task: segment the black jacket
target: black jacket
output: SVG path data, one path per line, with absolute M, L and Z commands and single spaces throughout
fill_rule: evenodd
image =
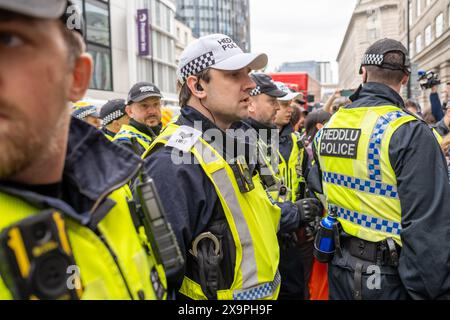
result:
M 450 133 L 450 129 L 445 122 L 445 118 L 443 118 L 434 126 L 435 130 L 443 137 Z
M 154 139 L 160 134 L 162 128 L 162 124 L 155 127 L 150 127 L 144 124 L 138 122 L 131 118 L 128 124 L 133 127 L 137 130 L 141 132 Z M 113 142 L 134 152 L 140 156 L 147 150 L 143 147 L 138 143 L 134 143 L 130 140 L 126 139 L 120 139 Z
M 106 215 L 114 205 L 113 201 L 107 198 L 109 194 L 124 185 L 137 174 L 142 165 L 142 161 L 133 153 L 110 142 L 100 131 L 78 119 L 72 118 L 62 183 L 62 198 L 50 197 L 30 190 L 25 186 L 14 185 L 5 181 L 0 181 L 0 190 L 11 195 L 21 198 L 40 209 L 54 208 L 82 224 L 94 229 L 97 225 Z
M 177 165 L 172 162 L 172 147 L 161 147 L 150 154 L 145 161 L 145 170 L 154 180 L 159 193 L 168 218 L 178 239 L 182 252 L 187 259 L 187 266 L 183 272 L 174 274 L 167 273 L 169 287 L 177 291 L 181 285 L 184 275 L 196 278 L 195 264 L 192 260 L 191 255 L 186 255 L 195 237 L 204 232 L 211 229 L 212 225 L 221 225 L 225 250 L 221 269 L 225 271 L 223 289 L 230 288 L 234 275 L 234 244 L 220 201 L 213 185 L 199 164 L 194 161 L 194 156 L 189 153 L 192 165 Z M 208 119 L 191 107 L 186 106 L 181 109 L 181 115 L 177 122 L 178 125 L 194 127 L 194 121 L 201 122 L 203 132 L 211 129 L 221 131 Z M 299 226 L 298 213 L 296 217 L 291 217 L 294 221 L 282 221 L 281 228 L 292 225 Z M 223 154 L 227 154 L 227 150 L 217 150 Z M 249 166 L 252 172 L 255 167 Z M 226 142 L 222 146 L 227 147 Z M 223 220 L 222 224 L 217 223 Z
M 398 186 L 398 193 L 401 204 L 402 243 L 403 243 L 398 271 L 402 282 L 409 295 L 415 299 L 450 299 L 450 229 L 450 186 L 448 179 L 447 164 L 439 145 L 432 131 L 426 123 L 418 119 L 403 125 L 395 132 L 391 139 L 389 149 L 390 162 L 396 174 Z M 366 83 L 352 98 L 353 103 L 346 108 L 353 108 L 392 105 L 404 110 L 404 103 L 401 97 L 389 87 L 378 83 Z

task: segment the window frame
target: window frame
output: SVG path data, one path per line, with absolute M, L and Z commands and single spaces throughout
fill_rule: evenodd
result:
M 111 3 L 109 0 L 80 0 L 82 4 L 82 10 L 84 22 L 84 38 L 86 45 L 87 52 L 91 48 L 99 47 L 103 49 L 109 53 L 109 64 L 110 64 L 109 68 L 111 83 L 110 89 L 99 88 L 91 87 L 91 84 L 89 84 L 89 90 L 95 90 L 109 92 L 114 92 L 114 81 L 113 62 L 112 45 L 111 8 Z M 87 39 L 88 28 L 87 24 L 86 7 L 86 2 L 88 1 L 92 4 L 99 3 L 106 5 L 108 14 L 108 28 L 109 46 L 93 41 Z M 95 73 L 95 65 L 93 71 Z

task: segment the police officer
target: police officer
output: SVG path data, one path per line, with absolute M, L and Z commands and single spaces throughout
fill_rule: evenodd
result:
M 93 62 L 86 53 L 82 33 L 83 28 L 72 21 L 83 21 L 70 0 L 17 1 L 0 0 L 0 118 L 0 243 L 2 256 L 0 260 L 0 299 L 154 299 L 164 297 L 163 279 L 158 274 L 156 262 L 148 253 L 133 223 L 127 201 L 128 195 L 123 186 L 135 175 L 141 160 L 132 153 L 107 141 L 99 131 L 70 115 L 69 101 L 80 101 L 89 86 Z
M 152 142 L 159 134 L 162 128 L 161 115 L 161 103 L 162 95 L 159 89 L 153 84 L 145 82 L 141 82 L 134 85 L 129 92 L 127 105 L 125 110 L 130 118 L 129 124 L 122 125 L 121 129 L 116 135 L 113 141 L 119 145 L 126 147 L 135 152 L 136 154 L 141 155 L 147 150 Z
M 130 119 L 125 110 L 126 108 L 126 101 L 123 99 L 109 100 L 101 109 L 100 113 L 100 117 L 102 121 L 102 130 L 106 137 L 111 141 L 113 140 L 115 136 L 120 130 L 122 126 L 128 124 Z
M 383 39 L 370 46 L 364 55 L 361 70 L 364 83 L 351 99 L 354 103 L 339 110 L 317 136 L 316 144 L 317 154 L 322 174 L 323 186 L 330 212 L 337 216 L 342 230 L 336 240 L 337 249 L 329 268 L 329 290 L 331 299 L 450 299 L 450 271 L 449 248 L 446 244 L 450 242 L 450 189 L 447 179 L 447 166 L 437 141 L 427 124 L 407 112 L 399 92 L 408 81 L 411 66 L 406 48 L 399 42 L 389 39 Z
M 245 142 L 225 132 L 235 122 L 247 118 L 250 98 L 249 93 L 256 86 L 247 73 L 252 69 L 262 69 L 267 63 L 267 55 L 244 53 L 231 38 L 220 33 L 200 38 L 185 49 L 181 56 L 178 71 L 178 76 L 181 88 L 180 96 L 181 114 L 176 122 L 168 125 L 145 155 L 147 172 L 154 178 L 169 220 L 172 224 L 187 260 L 185 269 L 179 273 L 168 274 L 169 286 L 178 291 L 180 297 L 192 299 L 277 299 L 281 279 L 278 271 L 279 251 L 276 235 L 279 227 L 283 230 L 295 230 L 300 225 L 300 215 L 310 215 L 314 208 L 299 208 L 290 212 L 281 218 L 281 210 L 269 200 L 252 161 L 253 155 L 235 150 L 248 150 L 240 146 Z
M 290 200 L 295 201 L 301 199 L 305 196 L 306 186 L 304 177 L 304 173 L 307 167 L 307 157 L 305 157 L 305 153 L 304 146 L 299 133 L 294 131 L 294 129 L 290 122 L 292 114 L 292 108 L 291 104 L 293 100 L 301 96 L 301 93 L 292 92 L 286 85 L 280 82 L 276 82 L 277 87 L 286 93 L 285 97 L 278 98 L 280 105 L 280 110 L 276 113 L 275 124 L 279 128 L 280 163 L 280 173 L 284 180 L 284 182 L 291 192 Z
M 271 77 L 265 74 L 257 73 L 251 75 L 252 80 L 256 83 L 256 88 L 249 93 L 252 96 L 249 108 L 249 119 L 245 120 L 245 123 L 258 132 L 259 138 L 264 140 L 262 142 L 266 148 L 260 148 L 267 151 L 266 157 L 270 160 L 276 161 L 275 165 L 271 164 L 279 179 L 278 162 L 279 158 L 276 144 L 278 141 L 278 132 L 277 128 L 274 124 L 277 112 L 280 108 L 278 98 L 286 97 L 287 93 L 279 89 L 273 81 Z M 284 233 L 278 235 L 280 247 L 280 262 L 279 267 L 282 280 L 279 298 L 281 300 L 291 299 L 292 300 L 303 300 L 305 297 L 305 280 L 301 252 L 297 246 L 297 239 L 295 233 Z M 277 204 L 284 210 L 290 210 L 289 202 L 286 202 Z M 276 190 L 275 194 L 272 192 L 273 197 L 279 198 L 278 194 L 280 190 Z M 276 189 L 280 188 L 281 184 L 275 184 Z M 273 158 L 272 152 L 277 154 Z M 272 189 L 269 185 L 268 190 Z
M 99 127 L 100 129 L 100 121 L 98 112 L 96 107 L 95 106 L 85 102 L 79 102 L 74 105 L 75 108 L 72 114 L 72 115 L 78 119 L 82 120 L 98 129 Z

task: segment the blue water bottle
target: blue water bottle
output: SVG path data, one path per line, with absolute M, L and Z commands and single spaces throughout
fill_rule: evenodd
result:
M 337 212 L 335 208 L 332 208 L 330 211 L 328 216 L 323 219 L 320 223 L 319 229 L 316 235 L 314 246 L 314 256 L 319 262 L 324 263 L 329 263 L 333 258 L 335 252 L 334 229 L 334 224 L 338 223 L 337 218 Z

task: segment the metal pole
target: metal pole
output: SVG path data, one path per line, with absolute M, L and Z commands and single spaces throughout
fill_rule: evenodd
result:
M 407 0 L 407 41 L 408 53 L 411 58 L 410 31 L 410 27 L 411 29 L 410 22 L 410 4 L 411 4 L 410 0 Z M 408 99 L 411 99 L 412 97 L 412 83 L 411 78 L 413 75 L 411 74 L 409 78 L 407 89 L 407 95 Z

